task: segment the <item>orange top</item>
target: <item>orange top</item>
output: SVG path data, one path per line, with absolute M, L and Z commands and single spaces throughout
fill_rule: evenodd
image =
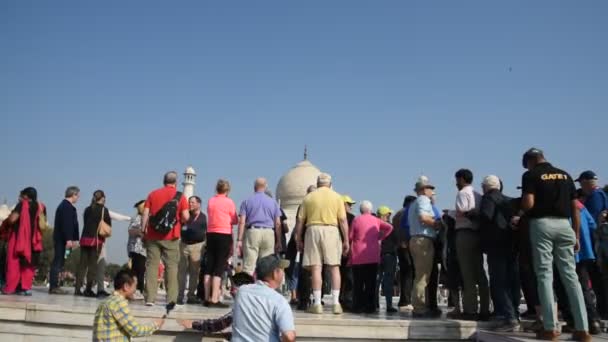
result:
M 182 195 L 179 201 L 177 211 L 177 222 L 171 231 L 165 235 L 159 233 L 148 223 L 147 232 L 145 238 L 147 240 L 172 240 L 179 239 L 181 235 L 181 214 L 184 210 L 188 210 L 189 208 L 187 199 Z M 149 194 L 145 203 L 145 208 L 149 209 L 150 216 L 154 216 L 165 204 L 172 200 L 178 190 L 171 186 L 166 186 L 152 192 Z
M 232 199 L 228 198 L 225 194 L 218 194 L 209 199 L 207 208 L 208 222 L 207 233 L 213 233 L 228 234 L 232 235 L 232 227 L 238 223 L 235 204 Z

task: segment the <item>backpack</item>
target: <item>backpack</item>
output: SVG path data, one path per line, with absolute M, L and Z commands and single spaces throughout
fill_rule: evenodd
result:
M 150 219 L 151 225 L 155 231 L 161 234 L 165 235 L 172 231 L 174 227 L 177 222 L 178 212 L 178 205 L 180 198 L 181 200 L 182 193 L 178 191 L 175 195 L 172 200 L 168 202 L 154 215 Z
M 493 219 L 492 219 L 495 226 L 502 230 L 507 230 L 510 226 L 510 222 L 513 215 L 513 209 L 511 203 L 511 198 L 503 195 L 502 194 L 500 200 L 496 203 L 496 207 Z

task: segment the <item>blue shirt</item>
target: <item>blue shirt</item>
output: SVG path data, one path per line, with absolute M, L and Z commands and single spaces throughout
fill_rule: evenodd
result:
M 274 228 L 275 226 L 275 219 L 280 218 L 281 212 L 277 202 L 263 192 L 257 192 L 246 200 L 242 202 L 240 209 L 240 215 L 246 215 L 246 227 L 249 228 L 253 226 L 257 227 Z
M 430 216 L 431 217 L 435 217 L 435 213 L 430 198 L 423 195 L 418 197 L 416 201 L 412 203 L 408 211 L 408 218 L 410 229 L 411 236 L 425 236 L 433 239 L 436 237 L 437 233 L 434 227 L 425 225 L 421 223 L 419 217 L 422 215 Z
M 592 240 L 592 234 L 596 229 L 597 225 L 594 219 L 590 213 L 585 207 L 580 210 L 581 221 L 580 228 L 580 250 L 575 256 L 576 262 L 587 260 L 595 260 L 596 258 L 594 252 Z
M 268 286 L 263 281 L 259 281 L 254 284 L 241 286 L 236 296 L 233 311 L 232 342 L 279 342 L 281 333 L 295 331 L 295 325 L 292 311 L 286 299 L 276 291 Z
M 598 219 L 602 211 L 608 209 L 608 195 L 601 189 L 599 188 L 594 190 L 592 194 L 587 197 L 584 204 L 586 209 L 587 209 L 596 223 L 598 223 Z

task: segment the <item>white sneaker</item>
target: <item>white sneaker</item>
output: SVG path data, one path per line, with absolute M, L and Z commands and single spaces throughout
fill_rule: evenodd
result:
M 145 306 L 150 307 L 156 306 L 155 305 L 155 303 L 151 302 L 147 302 L 146 301 Z
M 409 312 L 413 311 L 413 309 L 414 309 L 412 305 L 408 305 L 406 306 L 398 308 L 402 311 Z
M 144 297 L 138 289 L 133 296 L 133 299 L 136 300 L 144 300 Z

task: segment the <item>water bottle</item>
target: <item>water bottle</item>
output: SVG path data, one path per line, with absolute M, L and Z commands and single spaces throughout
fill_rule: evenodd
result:
M 64 257 L 66 260 L 70 255 L 72 251 L 71 250 L 71 249 L 66 249 Z

